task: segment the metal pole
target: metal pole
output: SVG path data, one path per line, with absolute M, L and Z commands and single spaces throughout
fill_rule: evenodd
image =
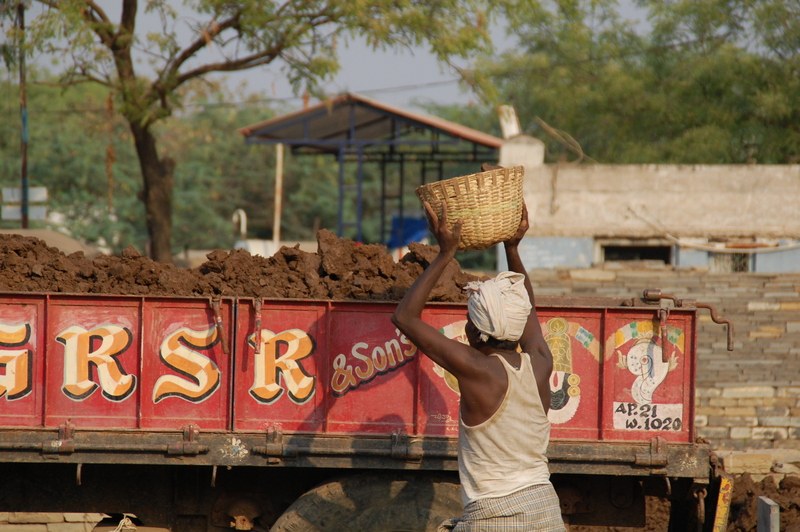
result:
M 339 193 L 338 202 L 338 227 L 337 236 L 343 237 L 344 225 L 344 216 L 343 212 L 344 206 L 345 182 L 344 166 L 345 160 L 345 150 L 346 148 L 344 143 L 339 145 L 338 154 L 339 169 L 338 182 Z
M 363 182 L 364 178 L 363 171 L 363 152 L 362 145 L 359 143 L 357 157 L 358 162 L 357 177 L 357 203 L 356 207 L 357 211 L 357 236 L 356 240 L 360 242 L 363 241 L 362 227 L 363 207 Z
M 25 35 L 24 2 L 18 3 L 18 21 L 20 33 L 19 56 L 20 111 L 21 113 L 21 146 L 20 150 L 21 154 L 21 226 L 24 230 L 28 228 L 28 205 L 29 201 L 28 194 L 28 179 L 27 158 L 29 133 L 28 132 L 28 119 L 26 90 L 25 55 L 24 47 L 25 45 Z
M 284 146 L 281 142 L 276 145 L 276 167 L 274 208 L 273 231 L 273 254 L 277 252 L 279 248 L 281 239 L 282 195 L 283 183 Z

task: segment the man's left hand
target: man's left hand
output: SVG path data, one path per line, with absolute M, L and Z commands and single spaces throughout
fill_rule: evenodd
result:
M 428 202 L 424 202 L 423 205 L 425 209 L 431 231 L 436 238 L 442 253 L 449 253 L 454 255 L 460 241 L 462 222 L 460 219 L 453 224 L 451 229 L 448 225 L 447 214 L 447 204 L 443 204 L 441 220 Z

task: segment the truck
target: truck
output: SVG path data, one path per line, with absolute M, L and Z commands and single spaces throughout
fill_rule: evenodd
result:
M 0 294 L 0 460 L 4 477 L 0 490 L 0 511 L 102 512 L 114 519 L 98 524 L 97 530 L 157 529 L 184 532 L 232 530 L 424 531 L 462 512 L 457 471 L 458 387 L 453 377 L 422 354 L 391 322 L 395 302 L 367 301 L 9 292 Z M 549 465 L 564 517 L 574 531 L 622 526 L 677 530 L 724 530 L 732 485 L 708 443 L 696 437 L 694 420 L 697 329 L 700 311 L 707 309 L 716 323 L 727 324 L 729 349 L 733 330 L 710 306 L 652 289 L 628 298 L 558 296 L 537 298 L 538 317 L 554 358 Z M 430 302 L 422 316 L 449 337 L 465 341 L 466 304 Z

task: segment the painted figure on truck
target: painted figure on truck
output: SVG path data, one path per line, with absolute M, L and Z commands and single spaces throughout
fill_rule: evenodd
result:
M 490 280 L 468 284 L 467 345 L 449 338 L 422 319 L 422 312 L 429 295 L 457 250 L 461 228 L 460 220 L 448 228 L 446 206 L 440 219 L 426 202 L 425 207 L 431 228 L 440 246 L 439 254 L 410 288 L 393 315 L 393 322 L 420 350 L 457 379 L 460 393 L 458 463 L 464 509 L 464 516 L 443 522 L 439 530 L 465 531 L 507 526 L 525 530 L 564 531 L 558 497 L 550 481 L 546 451 L 549 443 L 550 425 L 547 415 L 550 404 L 550 381 L 554 362 L 537 317 L 531 284 L 518 253 L 518 245 L 528 229 L 527 210 L 523 208 L 523 215 L 517 231 L 504 245 L 510 270 Z

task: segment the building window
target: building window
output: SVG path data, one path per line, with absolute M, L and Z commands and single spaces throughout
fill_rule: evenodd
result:
M 746 272 L 750 272 L 750 255 L 743 253 L 710 253 L 709 260 L 709 271 L 715 273 L 723 273 Z
M 672 248 L 666 245 L 635 245 L 602 245 L 603 262 L 620 261 L 659 261 L 667 264 L 671 264 Z

